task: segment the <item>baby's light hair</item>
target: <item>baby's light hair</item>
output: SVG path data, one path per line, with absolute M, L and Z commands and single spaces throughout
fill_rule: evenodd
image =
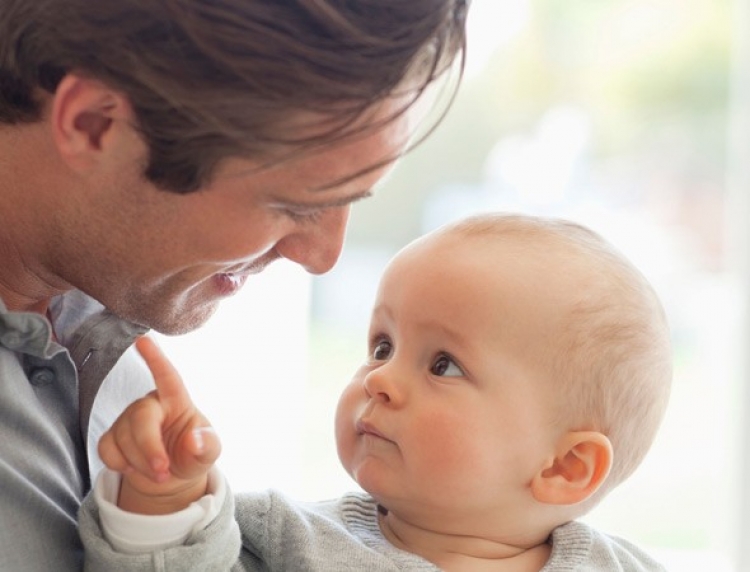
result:
M 672 374 L 672 355 L 669 329 L 663 308 L 653 288 L 639 270 L 598 234 L 578 224 L 560 219 L 493 213 L 471 217 L 437 231 L 441 235 L 457 234 L 460 239 L 513 237 L 522 241 L 530 256 L 563 255 L 570 272 L 585 272 L 587 280 L 581 289 L 569 293 L 572 297 L 556 349 L 543 359 L 549 362 L 552 382 L 559 397 L 558 418 L 553 421 L 575 431 L 594 430 L 603 433 L 611 440 L 614 453 L 613 465 L 607 480 L 590 502 L 585 503 L 587 509 L 630 475 L 641 462 L 652 444 L 664 414 L 669 397 Z

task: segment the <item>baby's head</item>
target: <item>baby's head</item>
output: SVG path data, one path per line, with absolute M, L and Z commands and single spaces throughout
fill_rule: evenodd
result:
M 665 410 L 671 381 L 671 347 L 664 312 L 654 292 L 640 272 L 595 233 L 570 222 L 517 215 L 490 214 L 473 217 L 442 228 L 410 244 L 395 257 L 383 276 L 371 321 L 369 358 L 343 393 L 336 418 L 340 460 L 358 483 L 384 504 L 420 518 L 449 513 L 456 530 L 498 525 L 493 511 L 532 535 L 534 518 L 553 526 L 582 514 L 637 467 L 651 445 Z

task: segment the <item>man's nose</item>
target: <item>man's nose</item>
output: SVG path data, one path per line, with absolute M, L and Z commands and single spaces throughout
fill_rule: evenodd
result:
M 349 216 L 350 206 L 329 209 L 321 214 L 319 219 L 313 223 L 303 223 L 303 227 L 297 229 L 281 239 L 277 244 L 275 248 L 279 255 L 302 266 L 312 274 L 322 274 L 330 270 L 335 264 L 341 253 Z

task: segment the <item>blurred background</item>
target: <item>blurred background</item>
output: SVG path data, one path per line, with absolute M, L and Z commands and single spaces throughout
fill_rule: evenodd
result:
M 221 463 L 236 490 L 273 487 L 305 501 L 333 497 L 356 486 L 338 465 L 333 438 L 333 417 L 338 395 L 366 354 L 366 327 L 377 281 L 387 260 L 411 239 L 457 217 L 485 210 L 509 210 L 571 218 L 601 232 L 643 270 L 661 295 L 672 325 L 676 375 L 670 407 L 655 445 L 641 468 L 587 517 L 591 523 L 644 546 L 672 570 L 726 572 L 750 571 L 750 554 L 742 541 L 750 536 L 746 459 L 748 382 L 746 357 L 748 314 L 747 247 L 750 141 L 750 61 L 747 44 L 750 16 L 744 0 L 473 0 L 470 11 L 468 60 L 461 89 L 446 119 L 429 139 L 408 155 L 377 190 L 377 198 L 355 205 L 346 247 L 335 270 L 315 279 L 282 262 L 250 281 L 241 294 L 226 302 L 205 328 L 183 337 L 159 339 L 180 368 L 197 402 L 218 427 L 225 447 Z

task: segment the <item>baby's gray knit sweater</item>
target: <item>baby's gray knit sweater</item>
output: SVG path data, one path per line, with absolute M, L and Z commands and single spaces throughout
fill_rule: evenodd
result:
M 231 517 L 232 501 L 230 494 L 220 515 L 209 527 L 181 546 L 165 549 L 149 555 L 128 555 L 116 553 L 102 536 L 96 505 L 90 496 L 82 507 L 80 523 L 81 533 L 86 549 L 86 571 L 156 571 L 173 570 L 183 572 L 232 571 L 316 572 L 391 572 L 402 571 L 439 572 L 439 568 L 420 557 L 396 548 L 385 539 L 378 526 L 378 508 L 372 498 L 363 493 L 350 493 L 336 500 L 312 503 L 294 503 L 275 491 L 236 495 L 236 519 L 241 535 L 241 547 L 234 521 Z M 627 541 L 604 534 L 581 522 L 572 522 L 554 529 L 551 539 L 551 557 L 541 572 L 666 572 L 664 568 L 637 547 Z

